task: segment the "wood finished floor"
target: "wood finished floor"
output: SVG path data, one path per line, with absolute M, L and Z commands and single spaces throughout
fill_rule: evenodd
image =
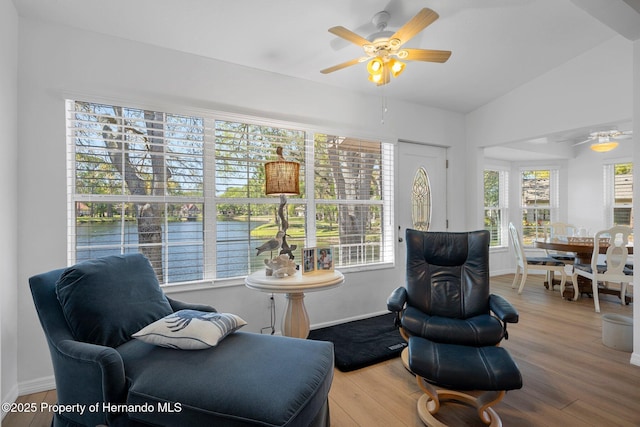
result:
M 502 402 L 495 406 L 505 426 L 525 427 L 530 426 L 640 426 L 640 367 L 629 364 L 631 354 L 611 349 L 601 343 L 601 315 L 594 312 L 592 299 L 584 297 L 576 302 L 561 300 L 557 286 L 554 291 L 546 290 L 542 284 L 542 276 L 530 275 L 522 296 L 511 289 L 512 274 L 492 278 L 492 292 L 506 297 L 520 311 L 520 323 L 509 326 L 510 338 L 501 345 L 509 351 L 521 370 L 524 383 L 523 389 L 508 392 Z M 399 358 L 345 374 L 336 370 L 330 394 L 331 427 L 370 426 L 392 427 L 397 426 L 422 426 L 416 410 L 417 400 L 422 394 L 413 376 L 404 369 Z M 484 426 L 473 410 L 458 404 L 449 403 L 440 410 L 440 420 L 452 426 Z M 44 427 L 50 425 L 51 418 L 45 414 L 8 414 L 2 422 L 3 427 Z M 615 296 L 603 295 L 601 299 L 601 313 L 617 313 L 632 317 L 632 306 L 622 306 Z M 55 402 L 55 391 L 49 391 L 19 397 L 18 402 Z

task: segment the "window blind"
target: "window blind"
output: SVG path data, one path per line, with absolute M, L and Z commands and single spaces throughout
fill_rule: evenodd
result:
M 301 163 L 301 176 L 304 177 L 305 153 L 305 131 L 236 121 L 215 120 L 211 130 L 215 135 L 215 163 L 216 269 L 215 278 L 225 278 L 245 275 L 264 267 L 264 258 L 279 255 L 275 252 L 256 257 L 256 248 L 275 236 L 280 227 L 280 219 L 276 213 L 280 202 L 279 198 L 265 196 L 264 181 L 264 162 L 276 160 L 276 149 L 282 146 L 285 159 Z M 284 218 L 288 221 L 287 244 L 302 248 L 305 243 L 306 235 L 304 187 L 304 180 L 301 178 L 301 197 L 289 197 Z
M 69 257 L 71 263 L 99 256 L 141 251 L 150 260 L 161 283 L 201 279 L 204 272 L 203 246 L 204 188 L 204 131 L 202 118 L 173 115 L 159 112 L 69 100 L 67 104 L 67 124 L 70 152 L 70 198 L 75 215 Z
M 504 170 L 496 170 L 488 169 L 484 171 L 484 204 L 485 208 L 484 219 L 484 228 L 491 232 L 491 237 L 490 246 L 506 246 L 507 242 L 508 217 L 508 172 Z
M 617 225 L 633 225 L 633 168 L 632 163 L 617 163 L 615 164 L 605 164 L 603 168 L 604 176 L 604 209 L 605 223 L 610 226 Z
M 384 143 L 334 135 L 316 134 L 314 138 L 314 184 L 317 228 L 316 243 L 318 247 L 326 246 L 334 248 L 336 266 L 344 266 L 387 262 L 392 259 L 393 250 L 391 234 L 392 210 L 383 207 L 393 205 L 392 177 L 392 145 Z
M 329 245 L 336 250 L 338 267 L 393 261 L 393 150 L 391 144 L 317 134 L 307 129 L 220 113 L 201 113 L 192 116 L 89 102 L 68 100 L 67 115 L 69 213 L 68 218 L 69 264 L 103 255 L 141 252 L 149 258 L 162 284 L 241 277 L 264 267 L 264 260 L 277 252 L 256 256 L 258 246 L 274 237 L 281 226 L 278 211 L 281 198 L 264 195 L 264 163 L 277 159 L 276 150 L 282 148 L 285 159 L 300 163 L 300 195 L 288 198 L 284 214 L 288 224 L 287 243 L 296 247 L 298 258 L 304 246 Z
M 525 245 L 530 245 L 534 239 L 544 236 L 546 231 L 545 228 L 553 218 L 557 215 L 559 203 L 559 171 L 556 169 L 539 169 L 537 170 L 523 170 L 521 173 L 521 198 L 523 233 L 523 241 Z

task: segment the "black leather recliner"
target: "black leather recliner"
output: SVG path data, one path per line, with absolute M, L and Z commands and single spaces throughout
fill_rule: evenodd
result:
M 422 337 L 434 342 L 480 347 L 497 345 L 503 338 L 507 339 L 507 323 L 518 323 L 519 317 L 517 310 L 504 298 L 490 293 L 489 270 L 489 232 L 485 230 L 466 232 L 426 232 L 406 229 L 407 256 L 406 265 L 406 286 L 395 289 L 387 300 L 387 309 L 397 314 L 397 323 L 404 338 L 408 340 L 412 336 Z
M 442 402 L 453 400 L 473 407 L 486 425 L 502 425 L 500 418 L 492 407 L 501 401 L 507 391 L 522 388 L 522 377 L 516 364 L 504 348 L 497 346 L 503 338 L 507 338 L 506 324 L 519 322 L 518 312 L 506 299 L 490 293 L 489 268 L 489 232 L 485 230 L 466 232 L 424 232 L 406 229 L 407 256 L 406 265 L 406 287 L 395 288 L 387 302 L 388 309 L 396 313 L 401 333 L 409 343 L 402 355 L 404 366 L 415 375 L 419 386 L 425 394 L 419 398 L 417 406 L 419 418 L 427 425 L 445 426 L 435 418 Z M 475 394 L 465 393 L 470 390 L 476 390 Z

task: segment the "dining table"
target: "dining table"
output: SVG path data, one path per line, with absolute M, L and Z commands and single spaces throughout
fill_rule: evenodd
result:
M 535 248 L 568 253 L 572 253 L 575 257 L 574 264 L 590 264 L 594 248 L 594 238 L 584 237 L 565 237 L 567 238 L 537 239 L 533 241 Z M 581 276 L 577 277 L 579 294 L 587 294 L 591 295 L 593 293 L 591 280 Z M 605 254 L 609 245 L 609 239 L 603 239 L 599 246 L 598 253 Z M 563 297 L 570 299 L 574 297 L 573 283 L 570 287 L 568 282 Z M 620 291 L 615 289 L 603 288 L 599 288 L 599 293 L 610 294 L 620 296 Z M 545 282 L 545 286 L 549 287 L 560 283 L 555 281 L 552 276 L 551 283 Z M 626 246 L 629 254 L 633 254 L 633 245 L 631 244 Z M 626 298 L 627 302 L 631 302 L 633 298 L 627 295 Z

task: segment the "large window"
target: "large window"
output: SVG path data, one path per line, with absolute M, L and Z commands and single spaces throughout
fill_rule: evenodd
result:
M 393 246 L 389 244 L 392 236 L 383 234 L 384 230 L 391 231 L 390 210 L 384 208 L 391 203 L 392 181 L 385 177 L 390 171 L 392 154 L 390 146 L 375 142 L 324 134 L 314 134 L 314 168 L 316 239 L 316 246 L 332 246 L 337 248 L 338 252 L 333 251 L 339 258 L 338 264 L 346 265 L 355 264 L 365 264 L 382 259 L 390 259 L 393 255 Z
M 312 132 L 303 128 L 241 117 L 218 114 L 192 116 L 76 101 L 67 101 L 69 201 L 69 263 L 109 254 L 141 252 L 149 258 L 162 284 L 239 277 L 264 267 L 263 261 L 270 253 L 257 257 L 255 248 L 275 236 L 280 226 L 277 210 L 281 199 L 264 195 L 264 162 L 276 160 L 276 148 L 283 147 L 285 158 L 301 163 L 301 196 L 288 198 L 286 209 L 288 243 L 297 247 L 296 258 L 300 258 L 302 246 L 331 245 L 336 255 L 336 268 L 393 261 L 392 226 L 392 151 L 390 144 Z
M 609 225 L 622 225 L 633 226 L 633 168 L 632 163 L 615 163 L 604 166 L 605 209 L 606 221 Z
M 484 228 L 490 232 L 491 237 L 490 246 L 506 246 L 507 225 L 508 211 L 508 172 L 503 170 L 484 170 Z
M 522 237 L 524 245 L 531 245 L 536 238 L 544 237 L 546 229 L 553 216 L 556 216 L 558 205 L 558 171 L 554 169 L 539 169 L 535 170 L 522 170 L 520 183 L 521 187 L 522 231 Z

